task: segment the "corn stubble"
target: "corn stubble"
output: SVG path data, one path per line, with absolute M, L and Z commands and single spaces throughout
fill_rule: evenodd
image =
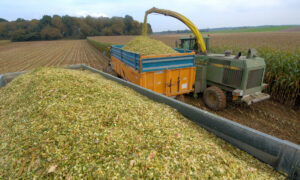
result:
M 136 53 L 138 53 L 141 55 L 153 55 L 170 54 L 174 54 L 178 53 L 177 51 L 168 46 L 162 42 L 157 40 L 152 39 L 147 36 L 137 36 L 126 44 L 122 49 L 128 51 Z
M 186 119 L 175 110 L 166 105 L 155 102 L 137 93 L 131 89 L 106 79 L 99 75 L 81 71 L 52 68 L 36 69 L 25 75 L 20 76 L 0 90 L 0 179 L 17 178 L 29 179 L 36 178 L 64 178 L 68 179 L 83 178 L 122 178 L 126 179 L 141 178 L 194 178 L 205 179 L 211 177 L 218 177 L 224 179 L 284 179 L 284 177 L 265 164 L 220 139 Z

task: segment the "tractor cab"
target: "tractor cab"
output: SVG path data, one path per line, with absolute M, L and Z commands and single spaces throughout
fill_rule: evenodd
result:
M 179 39 L 180 41 L 179 46 L 177 40 L 176 42 L 176 47 L 184 49 L 189 50 L 197 51 L 198 50 L 198 46 L 196 42 L 196 38 L 193 36 L 191 35 L 187 37 L 183 37 Z M 209 51 L 209 41 L 210 37 L 208 36 L 203 36 L 204 41 L 206 46 L 207 51 Z

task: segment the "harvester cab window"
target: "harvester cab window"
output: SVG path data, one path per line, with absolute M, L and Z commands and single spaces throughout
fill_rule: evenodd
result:
M 194 48 L 195 40 L 193 39 L 188 40 L 190 41 L 190 50 L 192 50 Z
M 196 39 L 194 38 L 187 38 L 185 39 L 181 39 L 181 42 L 180 47 L 187 50 L 197 50 L 198 48 L 198 44 L 197 46 Z
M 193 50 L 197 51 L 198 49 L 198 43 L 197 45 L 196 40 L 194 40 Z
M 190 41 L 190 50 L 198 50 L 198 44 L 196 42 L 196 38 L 192 38 L 188 41 Z
M 184 41 L 183 45 L 183 49 L 188 50 L 189 50 L 190 44 L 189 46 L 189 41 Z

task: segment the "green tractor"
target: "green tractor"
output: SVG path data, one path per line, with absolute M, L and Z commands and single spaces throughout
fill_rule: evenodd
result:
M 202 54 L 200 53 L 196 55 L 195 62 L 196 66 L 195 89 L 194 94 L 196 97 L 198 93 L 203 93 L 203 98 L 206 105 L 210 108 L 216 110 L 220 110 L 226 107 L 226 100 L 230 98 L 234 101 L 247 103 L 248 105 L 268 99 L 270 95 L 260 92 L 268 86 L 263 83 L 263 79 L 266 65 L 263 58 L 257 57 L 257 53 L 255 49 L 249 49 L 247 56 L 241 56 L 241 52 L 236 55 L 232 55 L 230 51 L 225 51 L 224 54 L 212 54 L 208 53 Z M 194 35 L 189 37 L 185 37 L 180 39 L 179 47 L 184 49 L 197 51 L 198 47 Z M 203 37 L 206 46 L 206 50 L 209 50 L 209 41 L 210 37 Z

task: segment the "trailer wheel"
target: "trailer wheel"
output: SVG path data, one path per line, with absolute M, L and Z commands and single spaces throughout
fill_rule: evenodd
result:
M 204 99 L 205 104 L 211 109 L 214 110 L 221 110 L 225 108 L 226 106 L 226 96 L 224 92 L 219 88 L 215 86 L 208 87 L 210 88 L 205 89 L 203 97 Z
M 185 98 L 183 94 L 179 95 L 178 95 L 174 98 L 182 102 L 185 102 Z
M 117 73 L 113 70 L 111 66 L 106 66 L 102 68 L 102 71 L 110 74 L 114 76 L 117 76 Z

